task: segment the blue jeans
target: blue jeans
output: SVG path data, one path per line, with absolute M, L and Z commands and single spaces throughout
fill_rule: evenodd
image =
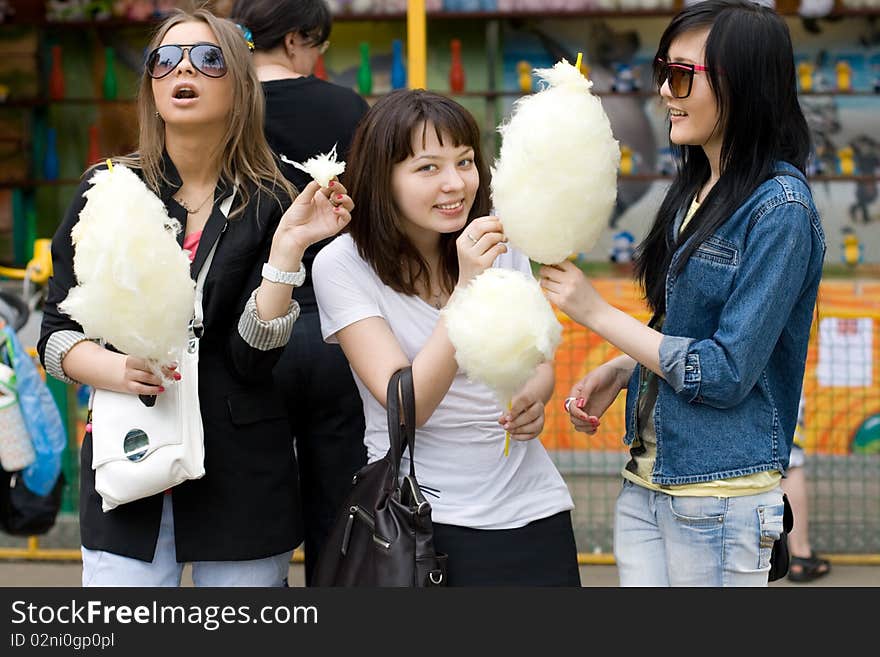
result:
M 672 586 L 767 586 L 772 544 L 781 534 L 783 513 L 782 492 L 780 488 L 756 495 L 726 498 L 710 497 L 675 496 L 653 491 L 625 480 L 615 506 L 614 551 L 622 587 Z
M 153 561 L 148 562 L 103 551 L 82 547 L 83 567 L 82 583 L 84 587 L 107 586 L 154 587 L 175 587 L 180 585 L 184 563 L 177 563 L 176 556 L 171 495 L 165 494 L 160 529 Z M 193 562 L 192 575 L 195 587 L 231 587 L 236 586 L 259 587 L 286 587 L 291 551 L 261 559 L 239 561 Z

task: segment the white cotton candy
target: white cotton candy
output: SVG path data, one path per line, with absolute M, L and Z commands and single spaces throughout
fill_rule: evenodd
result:
M 563 60 L 550 69 L 535 70 L 535 74 L 550 85 L 538 93 L 522 97 L 515 103 L 512 115 L 500 129 L 503 139 L 499 157 L 493 170 L 492 195 L 496 214 L 500 217 L 509 241 L 535 261 L 547 264 L 559 263 L 573 253 L 588 252 L 593 248 L 608 220 L 615 203 L 620 152 L 618 143 L 613 137 L 610 124 L 599 99 L 590 92 L 592 85 L 575 67 Z
M 494 390 L 505 407 L 513 396 L 532 376 L 540 363 L 552 360 L 561 338 L 562 327 L 534 278 L 519 271 L 491 268 L 479 275 L 465 288 L 456 292 L 441 314 L 445 320 L 449 337 L 456 350 L 456 361 L 468 378 L 485 384 Z
M 177 360 L 188 339 L 188 324 L 193 315 L 194 283 L 190 276 L 190 261 L 174 237 L 180 232 L 180 223 L 169 216 L 162 201 L 128 168 L 116 163 L 112 169 L 99 171 L 90 180 L 92 187 L 85 192 L 86 203 L 71 234 L 74 251 L 74 272 L 78 283 L 58 307 L 79 323 L 88 337 L 102 339 L 124 353 L 150 360 L 153 370 Z
M 337 161 L 336 144 L 331 151 L 326 154 L 320 154 L 307 160 L 306 162 L 302 163 L 291 161 L 283 155 L 279 155 L 281 160 L 308 174 L 323 187 L 327 187 L 329 183 L 334 177 L 342 174 L 345 170 L 345 161 Z

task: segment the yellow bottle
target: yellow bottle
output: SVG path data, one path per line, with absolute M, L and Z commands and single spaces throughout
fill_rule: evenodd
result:
M 854 155 L 853 147 L 848 146 L 838 150 L 838 155 L 840 171 L 841 175 L 849 176 L 854 174 L 855 170 Z
M 532 84 L 531 67 L 528 61 L 521 61 L 517 64 L 518 78 L 520 91 L 524 93 L 531 93 L 532 89 Z
M 860 263 L 860 247 L 858 235 L 851 233 L 844 237 L 844 259 L 846 264 L 853 267 Z
M 809 62 L 803 61 L 798 64 L 798 78 L 801 91 L 806 92 L 812 91 L 813 85 L 813 78 L 814 66 Z
M 628 145 L 621 145 L 620 148 L 621 157 L 620 164 L 620 171 L 621 175 L 631 175 L 633 172 L 633 151 Z
M 851 65 L 845 61 L 838 61 L 836 64 L 837 86 L 838 91 L 852 91 L 852 72 Z

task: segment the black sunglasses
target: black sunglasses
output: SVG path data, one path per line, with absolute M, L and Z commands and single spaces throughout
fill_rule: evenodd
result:
M 710 70 L 706 67 L 700 65 L 672 62 L 668 62 L 661 58 L 657 58 L 655 65 L 655 77 L 658 91 L 667 80 L 672 98 L 680 99 L 688 97 L 692 89 L 693 78 L 696 71 L 704 72 Z
M 220 47 L 214 44 L 206 43 L 198 43 L 196 44 L 168 44 L 160 46 L 152 51 L 147 58 L 146 70 L 149 76 L 154 79 L 160 79 L 171 73 L 183 60 L 184 54 L 188 52 L 191 64 L 196 70 L 208 77 L 215 78 L 223 77 L 228 71 L 223 53 Z

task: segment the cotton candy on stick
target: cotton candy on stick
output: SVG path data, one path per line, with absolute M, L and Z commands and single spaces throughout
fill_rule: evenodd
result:
M 281 160 L 308 174 L 323 187 L 327 187 L 329 183 L 334 177 L 342 174 L 345 170 L 345 161 L 337 161 L 336 144 L 331 151 L 325 154 L 320 154 L 307 160 L 303 163 L 295 162 L 287 158 L 283 155 L 279 155 Z
M 539 363 L 551 360 L 560 341 L 562 328 L 551 307 L 534 278 L 519 271 L 491 268 L 478 275 L 466 288 L 458 290 L 441 313 L 445 321 L 449 338 L 456 350 L 456 361 L 469 379 L 481 382 L 493 389 L 504 407 L 509 407 L 513 396 L 532 376 Z M 504 454 L 508 454 L 509 434 L 505 434 Z
M 591 93 L 592 82 L 583 77 L 579 69 L 563 59 L 550 69 L 539 69 L 534 72 L 548 85 L 538 93 L 522 97 L 515 103 L 511 117 L 499 130 L 504 140 L 493 170 L 492 193 L 495 212 L 501 219 L 509 241 L 536 262 L 554 265 L 574 253 L 591 251 L 607 223 L 617 195 L 617 173 L 620 161 L 619 145 L 612 135 L 610 124 L 599 99 Z
M 188 323 L 192 317 L 194 304 L 194 283 L 190 276 L 190 261 L 175 239 L 181 228 L 179 222 L 169 216 L 163 203 L 137 175 L 123 165 L 111 163 L 109 169 L 96 172 L 89 181 L 91 186 L 83 195 L 87 200 L 71 233 L 74 250 L 73 266 L 77 282 L 59 308 L 79 323 L 87 337 L 102 339 L 124 353 L 146 359 L 154 373 L 162 377 L 161 367 L 175 361 L 188 343 Z

